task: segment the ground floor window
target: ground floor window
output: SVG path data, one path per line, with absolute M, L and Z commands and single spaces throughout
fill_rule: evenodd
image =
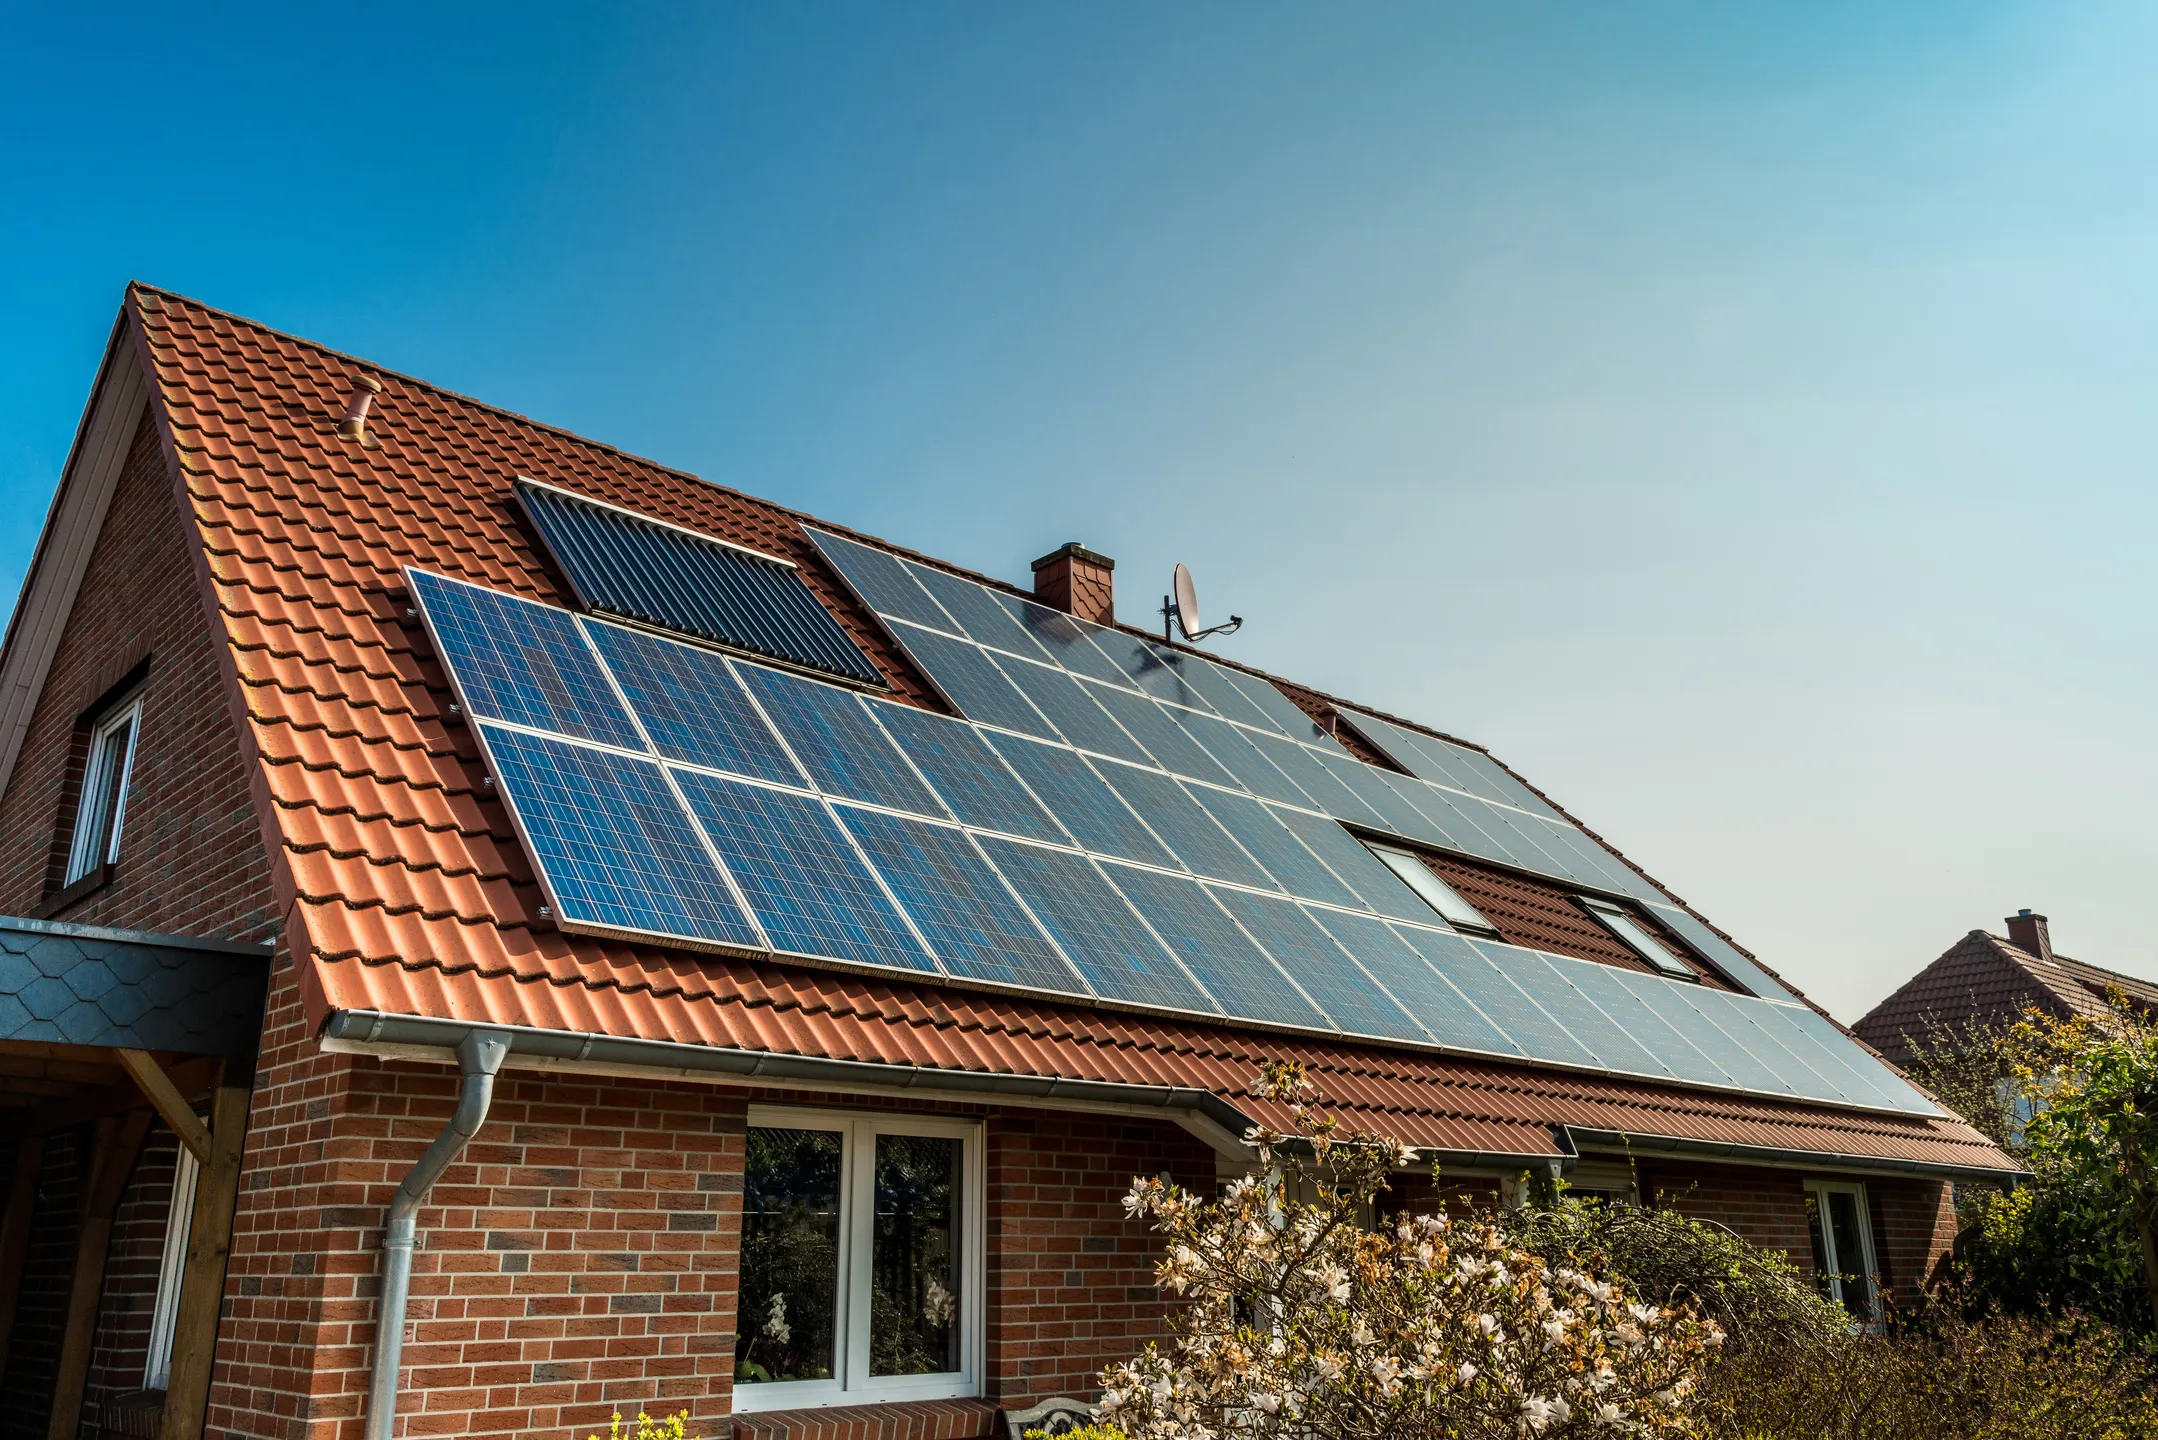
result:
M 143 1383 L 145 1389 L 164 1390 L 168 1384 L 175 1325 L 192 1222 L 198 1167 L 195 1155 L 183 1144 L 176 1145 L 176 1157 L 160 1265 L 158 1285 L 153 1304 Z
M 1858 1322 L 1872 1324 L 1877 1318 L 1878 1299 L 1874 1282 L 1877 1269 L 1872 1240 L 1870 1217 L 1864 1185 L 1858 1182 L 1811 1180 L 1806 1182 L 1806 1198 L 1817 1279 L 1824 1293 L 1844 1306 Z
M 738 1411 L 975 1395 L 981 1368 L 983 1245 L 982 1151 L 979 1127 L 970 1123 L 752 1106 L 746 1144 L 734 1406 Z

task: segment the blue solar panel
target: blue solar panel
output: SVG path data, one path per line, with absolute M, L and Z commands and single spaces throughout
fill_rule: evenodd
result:
M 1253 702 L 1235 682 L 1227 669 L 1198 656 L 1149 642 L 1149 649 L 1176 671 L 1177 675 L 1221 715 L 1272 734 L 1280 733 L 1281 728 L 1269 713 Z
M 1539 1060 L 1594 1067 L 1598 1059 L 1466 939 L 1456 934 L 1398 925 L 1394 929 L 1527 1055 Z
M 583 626 L 659 753 L 668 758 L 791 785 L 803 785 L 803 776 L 742 689 L 724 658 L 713 652 L 611 624 L 587 620 Z
M 1451 835 L 1389 784 L 1383 772 L 1347 755 L 1329 756 L 1322 751 L 1310 750 L 1308 754 L 1356 796 L 1366 808 L 1376 814 L 1384 828 L 1402 837 L 1441 847 L 1450 847 Z
M 1554 844 L 1548 849 L 1540 842 L 1550 827 L 1543 821 L 1518 811 L 1487 803 L 1478 817 L 1478 823 L 1500 841 L 1522 867 L 1536 873 L 1570 880 L 1577 879 L 1570 855 L 1561 853 L 1564 848 Z
M 1436 914 L 1393 871 L 1333 820 L 1286 810 L 1276 810 L 1274 815 L 1348 885 L 1364 904 L 1382 914 L 1420 924 L 1431 924 Z
M 1484 941 L 1470 942 L 1489 959 L 1609 1069 L 1638 1075 L 1669 1077 L 1674 1073 L 1622 1023 L 1598 1004 L 1591 990 L 1597 988 L 1593 980 L 1577 987 L 1573 977 L 1580 969 L 1609 969 L 1589 962 L 1578 964 L 1557 960 L 1530 949 Z
M 1088 632 L 1097 646 L 1130 684 L 1161 700 L 1209 713 L 1212 708 L 1183 676 L 1181 663 L 1175 655 L 1126 632 L 1093 626 Z
M 691 941 L 761 949 L 763 943 L 735 902 L 725 880 L 656 763 L 484 724 L 479 727 L 504 795 L 514 813 L 562 924 L 686 938 Z
M 933 973 L 937 969 L 823 803 L 814 797 L 746 784 L 691 771 L 673 771 L 694 815 L 741 887 L 776 951 Z
M 476 717 L 492 718 L 638 751 L 647 747 L 582 636 L 574 616 L 562 610 L 408 567 L 408 584 L 467 709 Z
M 873 722 L 855 693 L 758 666 L 740 665 L 738 672 L 818 787 L 830 794 L 941 818 L 945 812 L 883 732 Z
M 1429 1040 L 1427 1032 L 1360 967 L 1300 906 L 1286 898 L 1218 888 L 1213 895 L 1276 960 L 1343 1032 L 1420 1042 Z
M 1827 1058 L 1824 1064 L 1841 1063 L 1851 1076 L 1855 1086 L 1878 1097 L 1877 1103 L 1914 1113 L 1941 1114 L 1940 1110 L 1815 1011 L 1800 1004 L 1777 1004 L 1760 1007 L 1772 1013 L 1774 1024 L 1787 1025 L 1815 1043 Z
M 903 645 L 937 687 L 961 714 L 978 722 L 1047 739 L 1056 739 L 1057 732 L 1010 682 L 985 651 L 970 643 L 904 626 L 897 632 Z
M 1743 1043 L 1715 1024 L 1689 1001 L 1689 993 L 1699 987 L 1613 967 L 1613 973 L 1663 1019 L 1687 1038 L 1735 1087 L 1767 1094 L 1793 1094 L 1796 1089 L 1760 1060 Z
M 1676 933 L 1683 942 L 1743 989 L 1768 999 L 1797 998 L 1751 960 L 1702 921 L 1664 902 L 1652 906 L 1651 913 L 1654 919 Z
M 965 722 L 898 704 L 870 703 L 869 710 L 924 776 L 953 814 L 966 824 L 1060 844 L 1071 840 L 974 729 Z
M 991 742 L 1047 808 L 1088 851 L 1174 868 L 1177 863 L 1115 793 L 1071 750 L 998 735 Z
M 1033 640 L 1068 671 L 1128 688 L 1133 682 L 1092 642 L 1089 632 L 1098 629 L 1062 612 L 1007 594 L 997 594 L 996 600 L 1024 626 Z
M 1147 753 L 1089 696 L 1089 689 L 1063 670 L 1008 659 L 999 663 L 1004 673 L 1037 707 L 1071 745 L 1095 753 L 1146 764 Z
M 950 973 L 969 979 L 1078 995 L 1090 993 L 960 829 L 841 805 L 838 813 Z
M 1048 660 L 1048 653 L 1000 602 L 997 595 L 985 587 L 938 570 L 911 562 L 904 562 L 914 578 L 939 601 L 944 610 L 960 623 L 967 635 L 985 645 L 1035 660 Z
M 1216 670 L 1256 708 L 1267 716 L 1273 725 L 1293 738 L 1327 747 L 1335 746 L 1339 743 L 1292 700 L 1273 685 L 1257 676 L 1217 665 Z
M 1379 827 L 1382 822 L 1381 816 L 1365 803 L 1337 776 L 1320 763 L 1313 751 L 1277 735 L 1246 732 L 1246 740 L 1312 799 L 1313 806 L 1330 815 L 1366 826 Z
M 1486 753 L 1428 738 L 1425 743 L 1426 751 L 1438 751 L 1457 773 L 1466 772 L 1474 776 L 1480 793 L 1493 800 L 1542 817 L 1563 820 L 1558 811 Z
M 1220 1009 L 1198 990 L 1185 971 L 1140 922 L 1127 903 L 1085 856 L 982 836 L 982 848 L 1086 978 L 1096 993 L 1104 998 L 1214 1015 Z
M 1187 711 L 1163 710 L 1227 770 L 1246 791 L 1266 799 L 1311 809 L 1316 802 L 1248 741 L 1249 732 L 1220 719 Z
M 956 634 L 960 627 L 910 575 L 905 563 L 890 553 L 814 529 L 806 530 L 812 540 L 859 597 L 877 613 Z
M 1451 804 L 1446 792 L 1412 776 L 1398 775 L 1370 768 L 1367 772 L 1395 794 L 1398 800 L 1425 817 L 1428 828 L 1445 839 L 1432 842 L 1444 848 L 1474 854 L 1469 838 L 1476 830 Z
M 1316 1009 L 1196 881 L 1160 872 L 1113 865 L 1105 872 L 1229 1014 L 1258 1021 L 1315 1028 L 1332 1028 Z
M 581 600 L 592 610 L 681 631 L 753 653 L 879 686 L 883 677 L 809 588 L 794 564 L 547 486 L 520 480 L 515 487 L 520 503 Z
M 1144 694 L 1103 685 L 1082 686 L 1162 767 L 1173 772 L 1219 785 L 1235 786 L 1240 783 L 1202 748 L 1172 717 L 1168 710 Z
M 1852 1083 L 1852 1076 L 1829 1073 L 1838 1068 L 1830 1064 L 1817 1048 L 1803 1044 L 1795 1031 L 1773 1023 L 1767 1012 L 1780 1008 L 1703 985 L 1692 987 L 1689 997 L 1697 1008 L 1710 1015 L 1725 1032 L 1733 1035 L 1801 1094 L 1809 1097 L 1863 1104 L 1875 1103 L 1870 1087 L 1860 1088 Z
M 1510 1056 L 1524 1056 L 1525 1050 L 1502 1032 L 1393 928 L 1375 916 L 1314 909 L 1310 912 L 1429 1032 L 1437 1043 L 1469 1051 Z
M 1591 962 L 1558 962 L 1576 985 L 1653 1054 L 1674 1077 L 1694 1083 L 1723 1086 L 1730 1083 L 1723 1070 L 1635 992 L 1635 987 L 1621 978 L 1620 968 Z
M 1273 888 L 1270 879 L 1173 777 L 1156 771 L 1105 762 L 1096 767 L 1100 775 L 1128 801 L 1185 867 L 1201 875 L 1264 888 Z
M 1327 903 L 1359 907 L 1362 901 L 1283 825 L 1265 805 L 1250 796 L 1193 786 L 1188 791 L 1282 887 L 1294 895 Z

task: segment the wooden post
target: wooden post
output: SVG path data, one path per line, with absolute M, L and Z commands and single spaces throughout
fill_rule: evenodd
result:
M 26 1263 L 46 1139 L 40 1135 L 28 1135 L 18 1141 L 4 1218 L 0 1218 L 0 1377 L 5 1373 L 23 1275 Z
M 199 1170 L 186 1260 L 175 1314 L 173 1348 L 159 1440 L 199 1440 L 203 1428 L 226 1274 L 251 1092 L 238 1086 L 220 1085 L 214 1092 L 210 1122 L 210 1159 Z
M 84 1204 L 75 1263 L 57 1364 L 47 1440 L 76 1440 L 80 1419 L 114 1217 L 125 1183 L 155 1113 L 146 1108 L 98 1122 L 94 1151 L 84 1191 Z

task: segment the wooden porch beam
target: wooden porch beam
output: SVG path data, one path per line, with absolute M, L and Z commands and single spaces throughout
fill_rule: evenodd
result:
M 220 1084 L 212 1098 L 210 1155 L 199 1170 L 187 1255 L 175 1314 L 173 1351 L 158 1440 L 201 1440 L 224 1288 L 251 1094 L 239 1085 Z
M 121 1063 L 140 1090 L 179 1139 L 203 1166 L 210 1163 L 212 1148 L 211 1133 L 195 1114 L 193 1108 L 158 1061 L 146 1051 L 124 1048 L 117 1051 Z
M 4 1216 L 0 1216 L 0 1376 L 5 1374 L 34 1217 L 38 1182 L 41 1176 L 46 1140 L 41 1136 L 30 1136 L 18 1141 Z
M 77 1096 L 23 1112 L 0 1116 L 0 1137 L 50 1133 L 137 1108 L 148 1108 L 144 1094 L 132 1079 L 124 1076 L 108 1087 L 81 1092 Z M 167 1074 L 184 1097 L 206 1094 L 215 1084 L 223 1062 L 216 1057 L 197 1057 L 173 1065 Z
M 127 1179 L 154 1115 L 146 1108 L 99 1121 L 87 1182 L 75 1263 L 57 1363 L 47 1440 L 76 1440 L 93 1344 L 114 1216 Z

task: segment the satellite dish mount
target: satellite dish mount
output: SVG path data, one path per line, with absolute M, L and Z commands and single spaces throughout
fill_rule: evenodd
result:
M 1233 633 L 1242 627 L 1242 617 L 1234 615 L 1224 624 L 1202 629 L 1195 589 L 1190 572 L 1184 564 L 1178 563 L 1173 570 L 1172 594 L 1164 597 L 1162 607 L 1164 641 L 1173 641 L 1172 624 L 1186 642 L 1196 643 L 1216 634 Z

